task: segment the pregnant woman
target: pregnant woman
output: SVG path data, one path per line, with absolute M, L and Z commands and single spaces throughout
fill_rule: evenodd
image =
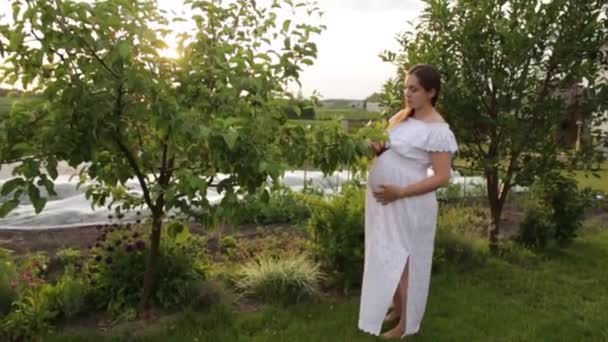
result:
M 374 335 L 380 335 L 383 321 L 397 322 L 395 326 L 381 335 L 387 338 L 398 338 L 418 333 L 426 305 L 429 286 L 438 207 L 434 190 L 447 184 L 451 174 L 451 159 L 457 150 L 457 143 L 449 126 L 435 109 L 441 86 L 441 78 L 436 69 L 428 65 L 418 65 L 409 70 L 405 84 L 406 108 L 390 118 L 388 132 L 388 143 L 369 142 L 378 156 L 368 176 L 365 210 L 365 258 L 358 328 Z M 431 166 L 434 174 L 428 177 L 427 171 Z M 392 310 L 386 315 L 392 301 Z

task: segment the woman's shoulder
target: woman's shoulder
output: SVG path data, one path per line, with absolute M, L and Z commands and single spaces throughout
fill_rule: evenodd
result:
M 447 124 L 447 121 L 445 120 L 443 115 L 436 111 L 434 111 L 432 115 L 428 115 L 430 116 L 424 120 L 423 121 L 430 124 Z
M 407 115 L 407 110 L 405 109 L 401 109 L 401 110 L 394 114 L 389 120 L 389 126 L 392 126 L 399 122 L 403 121 L 406 119 Z

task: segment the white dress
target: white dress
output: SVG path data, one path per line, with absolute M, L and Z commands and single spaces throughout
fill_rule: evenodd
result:
M 398 200 L 383 207 L 371 194 L 381 185 L 396 185 L 403 186 L 419 182 L 427 177 L 427 170 L 431 165 L 430 152 L 449 152 L 453 155 L 457 150 L 456 140 L 447 123 L 427 123 L 410 117 L 389 130 L 390 148 L 377 158 L 368 175 L 365 211 L 365 244 L 364 269 L 358 326 L 361 330 L 374 335 L 379 335 L 385 317 L 405 266 L 409 257 L 409 276 L 406 315 L 405 335 L 418 333 L 425 310 L 429 288 L 438 206 L 434 192 Z

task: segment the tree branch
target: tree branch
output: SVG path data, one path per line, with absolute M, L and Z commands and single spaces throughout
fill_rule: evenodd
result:
M 161 162 L 160 176 L 158 182 L 161 188 L 161 191 L 153 208 L 152 208 L 156 213 L 160 213 L 165 205 L 164 192 L 170 180 L 171 176 L 170 165 L 168 165 L 174 161 L 172 160 L 168 160 L 168 151 L 169 147 L 168 144 L 170 136 L 170 129 L 163 140 L 163 149 L 162 153 Z
M 154 208 L 154 203 L 150 196 L 150 192 L 147 185 L 147 181 L 138 164 L 133 153 L 129 149 L 122 141 L 120 138 L 121 137 L 120 124 L 116 128 L 116 135 L 114 139 L 119 148 L 127 160 L 134 172 L 140 184 L 146 204 L 152 209 Z M 122 115 L 123 107 L 123 98 L 124 94 L 123 85 L 119 84 L 117 91 L 117 95 L 114 108 L 114 114 L 119 121 Z
M 100 64 L 104 69 L 108 71 L 111 75 L 117 79 L 121 77 L 110 67 L 106 64 L 104 60 L 100 57 L 89 43 L 89 42 L 74 31 L 73 28 L 68 26 L 65 21 L 57 20 L 64 30 L 64 32 L 68 32 L 72 33 L 75 38 L 77 38 Z M 66 18 L 64 14 L 60 12 L 62 15 L 59 17 Z M 59 5 L 58 8 L 59 10 Z

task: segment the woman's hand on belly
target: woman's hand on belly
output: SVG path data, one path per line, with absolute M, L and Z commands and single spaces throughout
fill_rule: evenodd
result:
M 373 195 L 378 202 L 383 205 L 387 205 L 401 198 L 405 197 L 404 187 L 393 185 L 380 185 L 379 188 L 380 190 L 373 192 Z

